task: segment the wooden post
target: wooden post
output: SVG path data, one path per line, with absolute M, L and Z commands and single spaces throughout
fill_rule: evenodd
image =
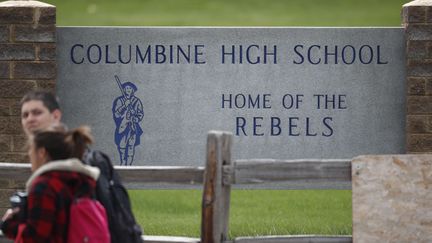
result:
M 229 217 L 230 195 L 230 185 L 223 185 L 223 167 L 231 165 L 231 153 L 232 135 L 226 132 L 210 131 L 207 140 L 207 160 L 204 178 L 204 184 L 202 204 L 201 240 L 202 243 L 218 243 L 227 240 Z

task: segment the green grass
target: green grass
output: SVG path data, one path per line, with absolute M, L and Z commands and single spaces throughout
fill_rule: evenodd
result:
M 128 0 L 124 1 L 110 0 L 76 0 L 72 1 L 58 0 L 46 0 L 46 2 L 57 6 L 57 21 L 60 26 L 90 26 L 94 25 L 109 26 L 401 26 L 400 12 L 403 4 L 409 2 L 408 0 L 271 0 L 152 0 Z
M 329 191 L 313 190 L 233 190 L 231 196 L 230 220 L 229 233 L 230 238 L 242 236 L 273 235 L 323 234 L 328 235 L 350 235 L 352 231 L 352 224 L 351 191 L 327 190 Z M 202 192 L 198 190 L 131 190 L 130 193 L 135 215 L 145 230 L 145 234 L 152 235 L 162 235 L 200 237 L 201 210 L 201 198 Z

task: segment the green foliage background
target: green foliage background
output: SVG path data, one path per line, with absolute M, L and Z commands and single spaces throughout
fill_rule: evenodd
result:
M 400 13 L 402 5 L 409 1 L 403 0 L 126 0 L 122 1 L 110 0 L 48 0 L 44 1 L 57 6 L 57 19 L 58 25 L 65 26 L 166 26 L 400 26 L 401 20 Z

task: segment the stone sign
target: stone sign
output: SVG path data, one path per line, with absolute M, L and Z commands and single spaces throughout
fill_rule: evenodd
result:
M 61 27 L 57 29 L 58 47 L 58 77 L 57 90 L 64 112 L 64 121 L 71 127 L 89 123 L 97 140 L 95 147 L 108 153 L 118 165 L 203 165 L 205 160 L 205 145 L 207 130 L 224 130 L 234 133 L 233 158 L 263 158 L 286 159 L 311 158 L 350 158 L 362 154 L 403 153 L 405 144 L 405 65 L 403 28 L 107 28 Z

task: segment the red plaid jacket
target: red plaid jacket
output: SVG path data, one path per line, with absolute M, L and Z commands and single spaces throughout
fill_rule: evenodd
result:
M 40 242 L 49 243 L 47 242 L 57 243 L 66 242 L 69 217 L 69 208 L 75 196 L 78 192 L 80 197 L 91 197 L 94 193 L 98 171 L 95 178 L 89 177 L 94 175 L 91 171 L 95 169 L 90 169 L 90 173 L 87 169 L 79 160 L 75 160 L 65 166 L 65 162 L 70 162 L 72 160 L 62 161 L 56 161 L 46 164 L 37 170 L 27 183 L 28 192 L 27 211 L 27 218 L 25 222 L 19 222 L 16 215 L 3 223 L 2 229 L 6 236 L 10 238 L 15 239 L 18 229 L 18 225 L 24 223 L 25 225 L 22 235 L 24 242 L 33 243 Z M 35 173 L 48 164 L 52 167 L 40 173 Z

